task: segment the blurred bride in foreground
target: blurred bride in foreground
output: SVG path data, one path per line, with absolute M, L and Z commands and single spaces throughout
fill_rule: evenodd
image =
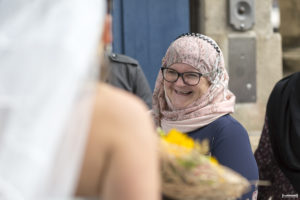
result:
M 110 27 L 111 20 L 109 15 L 105 15 L 106 3 L 102 0 L 49 0 L 37 1 L 5 0 L 0 2 L 0 188 L 0 199 L 33 199 L 58 198 L 63 199 L 72 197 L 76 195 L 82 197 L 100 197 L 106 200 L 114 199 L 131 200 L 154 200 L 159 199 L 159 184 L 158 161 L 156 153 L 156 139 L 150 117 L 147 113 L 147 107 L 139 100 L 130 94 L 111 87 L 103 83 L 97 84 L 98 74 L 97 69 L 102 56 L 105 44 L 109 43 Z

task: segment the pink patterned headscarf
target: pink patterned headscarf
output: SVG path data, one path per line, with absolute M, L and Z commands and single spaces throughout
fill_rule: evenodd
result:
M 234 111 L 235 97 L 233 93 L 228 90 L 228 85 L 229 77 L 224 64 L 224 59 L 220 49 L 214 40 L 206 36 L 199 34 L 190 33 L 179 36 L 176 40 L 172 42 L 167 51 L 165 56 L 162 60 L 162 67 L 169 67 L 173 64 L 178 63 L 184 63 L 192 66 L 200 72 L 206 78 L 211 84 L 206 94 L 205 94 L 183 109 L 175 109 L 170 101 L 169 101 L 164 89 L 164 82 L 162 74 L 160 69 L 157 78 L 153 95 L 153 106 L 152 112 L 156 125 L 161 127 L 164 131 L 168 132 L 171 128 L 175 128 L 183 132 L 189 132 L 202 127 L 212 122 L 225 114 L 231 113 Z

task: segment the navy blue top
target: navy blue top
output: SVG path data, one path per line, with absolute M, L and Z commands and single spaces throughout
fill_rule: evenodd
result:
M 189 133 L 188 132 L 189 136 L 196 140 L 209 139 L 211 155 L 217 158 L 217 159 L 221 164 L 230 168 L 239 173 L 249 180 L 258 180 L 258 167 L 251 148 L 249 138 L 247 132 L 239 122 L 235 120 L 232 116 L 228 115 L 224 115 L 213 122 L 201 128 L 196 130 Z M 248 198 L 251 200 L 252 198 L 252 194 L 256 188 L 252 185 L 252 190 L 246 194 L 242 196 L 243 200 Z

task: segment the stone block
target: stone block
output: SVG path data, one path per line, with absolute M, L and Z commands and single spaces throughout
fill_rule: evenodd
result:
M 253 131 L 262 130 L 263 125 L 265 116 L 265 110 L 268 98 L 276 82 L 282 78 L 282 62 L 281 39 L 280 34 L 274 34 L 268 37 L 257 37 L 257 87 L 257 103 L 245 103 L 236 105 L 236 110 L 233 116 L 243 124 L 247 131 Z
M 228 27 L 227 4 L 227 0 L 202 0 L 200 5 L 201 9 L 200 12 L 201 18 L 200 22 L 201 32 L 207 34 L 211 35 L 216 34 L 226 34 L 227 32 Z
M 273 27 L 271 21 L 272 2 L 272 0 L 257 0 L 255 1 L 256 13 L 256 19 L 254 29 L 257 35 L 272 35 L 273 33 Z
M 253 103 L 244 103 L 236 104 L 236 110 L 233 116 L 244 125 L 248 132 L 261 131 L 264 123 L 266 104 L 272 89 L 277 81 L 282 78 L 282 58 L 281 37 L 279 33 L 274 33 L 271 21 L 272 0 L 255 1 L 255 7 L 256 21 L 253 29 L 245 32 L 234 31 L 228 23 L 228 13 L 227 0 L 201 0 L 200 9 L 200 21 L 201 33 L 205 34 L 213 38 L 219 45 L 223 52 L 227 69 L 229 69 L 228 62 L 228 38 L 233 35 L 240 35 L 244 37 L 256 37 L 256 84 L 257 100 Z

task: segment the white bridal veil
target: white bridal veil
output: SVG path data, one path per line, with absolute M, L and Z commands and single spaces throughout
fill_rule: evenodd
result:
M 101 37 L 105 8 L 105 0 L 0 0 L 0 199 L 42 199 L 54 197 L 64 198 L 72 196 L 74 190 L 85 145 L 92 105 L 92 98 L 98 62 L 97 49 Z

